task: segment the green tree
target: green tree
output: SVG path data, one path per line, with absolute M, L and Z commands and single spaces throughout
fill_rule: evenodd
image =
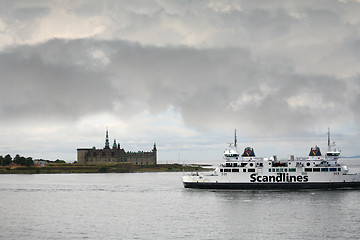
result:
M 67 163 L 63 160 L 60 160 L 58 159 L 53 162 L 55 163 Z
M 18 154 L 17 153 L 13 160 L 14 163 L 19 165 L 23 165 L 21 163 L 21 156 Z
M 34 162 L 31 157 L 26 158 L 17 154 L 15 157 L 13 162 L 19 165 L 24 166 L 33 166 L 34 164 Z
M 31 157 L 27 157 L 29 158 L 25 158 L 24 165 L 25 166 L 29 166 L 27 167 L 34 166 L 34 162 Z
M 8 165 L 12 162 L 12 158 L 8 153 L 4 158 L 4 164 L 3 162 L 4 166 Z
M 24 164 L 26 166 L 33 166 L 34 164 L 34 162 L 32 158 L 30 157 L 29 157 L 25 159 Z

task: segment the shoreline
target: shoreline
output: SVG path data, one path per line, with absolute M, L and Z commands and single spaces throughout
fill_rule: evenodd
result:
M 78 164 L 67 163 L 63 164 L 50 164 L 47 166 L 33 166 L 29 167 L 21 166 L 0 166 L 0 174 L 60 174 L 83 173 L 125 173 L 148 172 L 179 172 L 183 171 L 187 172 L 202 171 L 210 171 L 214 169 L 210 168 L 204 168 L 205 165 L 197 165 L 193 164 L 189 165 L 173 164 L 166 164 L 144 165 L 135 165 L 131 163 L 112 163 L 90 164 Z

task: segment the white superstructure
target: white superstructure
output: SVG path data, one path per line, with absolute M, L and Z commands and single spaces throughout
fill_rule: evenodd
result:
M 278 160 L 275 156 L 268 158 L 260 158 L 255 156 L 254 148 L 246 147 L 242 155 L 237 152 L 236 133 L 235 131 L 235 140 L 234 144 L 230 144 L 229 148 L 224 151 L 224 158 L 225 162 L 216 168 L 213 172 L 199 173 L 193 173 L 183 176 L 183 183 L 186 188 L 218 188 L 241 189 L 285 189 L 308 188 L 327 188 L 331 189 L 342 188 L 360 188 L 360 174 L 350 174 L 346 166 L 339 163 L 340 152 L 334 148 L 336 144 L 330 144 L 330 132 L 328 132 L 328 150 L 325 155 L 322 155 L 318 146 L 312 147 L 308 157 L 295 158 L 292 154 L 285 160 Z

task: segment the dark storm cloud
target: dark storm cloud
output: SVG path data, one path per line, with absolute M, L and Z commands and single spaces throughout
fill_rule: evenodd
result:
M 0 19 L 5 21 L 8 26 L 8 29 L 12 31 L 16 31 L 16 27 L 23 27 L 23 26 L 39 19 L 47 15 L 51 12 L 51 8 L 47 6 L 45 1 L 38 1 L 38 3 L 27 1 L 22 2 L 22 3 L 14 1 L 0 1 Z
M 14 11 L 12 18 L 15 19 L 23 21 L 33 20 L 32 19 L 41 17 L 49 13 L 51 9 L 50 8 L 38 7 L 36 8 L 19 8 Z
M 121 41 L 105 41 L 84 39 L 74 40 L 55 39 L 41 44 L 17 46 L 2 52 L 0 56 L 1 85 L 0 106 L 1 120 L 57 119 L 62 120 L 77 118 L 102 112 L 111 112 L 124 119 L 147 110 L 153 113 L 163 112 L 172 107 L 181 114 L 187 125 L 201 129 L 215 129 L 230 126 L 241 126 L 242 130 L 254 133 L 280 132 L 295 128 L 299 130 L 321 126 L 345 120 L 342 116 L 353 116 L 345 121 L 359 121 L 354 117 L 359 115 L 359 109 L 354 107 L 359 104 L 360 79 L 357 75 L 351 79 L 339 79 L 334 77 L 321 75 L 302 75 L 294 72 L 291 66 L 281 66 L 276 63 L 255 58 L 250 50 L 238 48 L 206 49 L 197 49 L 186 47 L 152 47 Z
M 105 111 L 111 108 L 111 101 L 114 94 L 110 84 L 106 81 L 106 74 L 97 69 L 94 70 L 88 67 L 86 62 L 81 62 L 83 54 L 84 46 L 76 41 L 70 43 L 62 40 L 55 40 L 47 43 L 36 46 L 20 46 L 7 51 L 0 54 L 1 88 L 1 105 L 0 110 L 3 120 L 53 119 L 76 118 L 85 114 L 95 113 L 101 111 Z

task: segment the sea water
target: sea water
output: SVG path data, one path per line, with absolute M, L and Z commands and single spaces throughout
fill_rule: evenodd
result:
M 326 190 L 270 191 L 258 190 L 254 191 L 224 190 L 184 189 L 181 180 L 182 173 L 107 173 L 103 174 L 78 174 L 0 175 L 0 239 L 360 239 L 360 190 Z M 353 172 L 360 171 L 360 159 L 343 160 Z

